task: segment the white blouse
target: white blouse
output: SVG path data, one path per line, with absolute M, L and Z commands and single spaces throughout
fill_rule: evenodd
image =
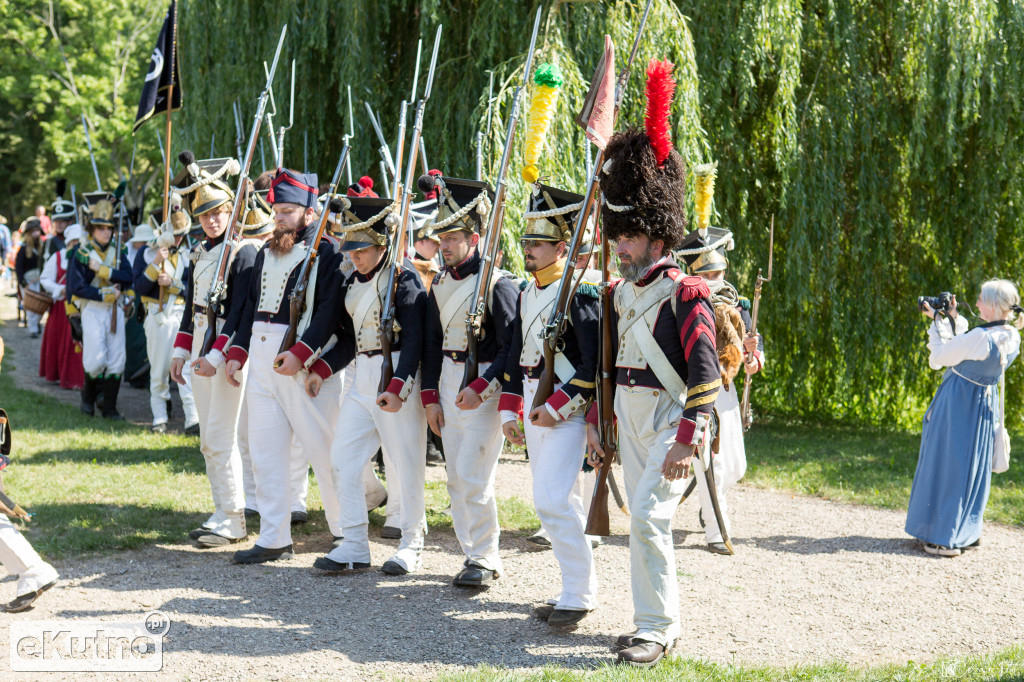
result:
M 60 250 L 51 255 L 44 265 L 40 277 L 40 283 L 45 290 L 56 300 L 63 300 L 65 297 L 65 284 L 57 282 L 58 258 L 63 265 L 65 272 L 65 279 L 68 264 L 65 250 Z
M 929 363 L 932 368 L 938 370 L 944 367 L 951 367 L 967 360 L 981 361 L 987 359 L 989 354 L 988 340 L 991 336 L 1004 356 L 1011 355 L 1019 349 L 1021 341 L 1019 331 L 1012 326 L 1006 325 L 984 328 L 980 327 L 967 331 L 968 321 L 961 315 L 956 317 L 956 327 L 957 335 L 953 336 L 951 324 L 947 319 L 936 319 L 929 327 L 929 338 L 928 347 L 930 351 Z

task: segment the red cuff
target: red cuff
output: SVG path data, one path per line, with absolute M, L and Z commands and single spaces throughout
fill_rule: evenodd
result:
M 489 385 L 488 381 L 482 377 L 479 377 L 470 383 L 467 387 L 475 391 L 478 395 L 483 393 L 487 389 Z
M 229 340 L 227 335 L 222 334 L 217 337 L 212 347 L 212 350 L 217 350 L 223 352 Z
M 405 383 L 403 380 L 397 378 L 393 378 L 387 387 L 386 391 L 400 397 L 403 388 Z
M 696 425 L 695 422 L 688 419 L 682 419 L 678 428 L 676 438 L 677 442 L 685 444 L 691 444 Z
M 313 354 L 313 350 L 303 342 L 299 341 L 288 350 L 298 357 L 304 366 Z
M 499 411 L 509 411 L 521 414 L 523 407 L 523 397 L 514 394 L 502 393 L 499 399 L 499 403 L 498 407 Z
M 185 332 L 178 332 L 175 339 L 174 348 L 181 348 L 191 353 L 192 347 L 192 335 Z
M 597 401 L 594 401 L 587 413 L 585 418 L 587 423 L 596 426 L 599 424 L 599 416 L 598 405 Z
M 319 358 L 312 366 L 310 370 L 318 375 L 326 381 L 328 379 L 334 374 L 328 363 L 321 358 Z
M 236 360 L 240 362 L 243 367 L 248 360 L 248 354 L 246 350 L 238 346 L 232 346 L 228 351 L 226 355 L 226 361 Z
M 429 405 L 439 404 L 439 392 L 436 390 L 421 390 L 421 401 L 423 406 L 425 407 Z
M 560 389 L 553 394 L 546 402 L 556 413 L 561 413 L 561 409 L 567 405 L 570 401 L 570 397 L 562 390 Z

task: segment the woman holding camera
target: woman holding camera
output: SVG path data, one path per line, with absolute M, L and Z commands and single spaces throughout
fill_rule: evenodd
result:
M 984 282 L 976 306 L 983 325 L 967 332 L 967 320 L 958 315 L 955 297 L 951 300 L 945 320 L 927 303 L 922 304 L 922 312 L 934 320 L 929 329 L 929 363 L 933 369 L 947 368 L 940 386 L 924 417 L 919 459 L 912 487 L 905 531 L 923 542 L 925 551 L 938 556 L 959 556 L 963 550 L 979 546 L 985 508 L 989 496 L 994 448 L 1004 437 L 998 385 L 1005 370 L 1018 356 L 1021 341 L 1018 330 L 1024 325 L 1024 314 L 1017 289 L 1011 281 L 997 279 Z

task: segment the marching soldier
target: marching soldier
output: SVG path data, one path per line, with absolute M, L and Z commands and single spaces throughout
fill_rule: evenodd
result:
M 185 308 L 185 290 L 189 277 L 189 263 L 187 252 L 182 243 L 191 226 L 191 219 L 182 208 L 182 197 L 172 192 L 169 220 L 157 236 L 154 246 L 143 247 L 137 256 L 139 273 L 133 286 L 147 312 L 144 323 L 147 343 L 147 353 L 150 363 L 150 401 L 153 418 L 151 429 L 162 434 L 167 428 L 169 406 L 171 402 L 169 376 L 176 334 L 180 327 Z M 185 432 L 190 433 L 198 429 L 199 420 L 190 382 L 177 385 L 185 416 Z
M 84 381 L 80 409 L 84 414 L 93 415 L 99 393 L 103 396 L 102 417 L 122 421 L 116 406 L 125 360 L 125 316 L 119 302 L 123 290 L 127 291 L 132 285 L 132 271 L 124 246 L 119 251 L 112 243 L 114 224 L 114 196 L 105 192 L 84 195 L 88 204 L 84 208 L 88 237 L 74 249 L 67 278 L 67 291 L 81 311 Z
M 190 281 L 186 289 L 185 304 L 174 346 L 170 369 L 171 377 L 180 386 L 185 385 L 185 362 L 191 363 L 191 386 L 199 419 L 200 449 L 204 457 L 214 505 L 214 513 L 199 527 L 188 534 L 200 547 L 218 547 L 243 540 L 247 534 L 243 510 L 244 502 L 241 479 L 241 459 L 236 436 L 243 390 L 216 371 L 226 363 L 224 356 L 232 340 L 225 330 L 236 327 L 244 306 L 258 245 L 245 239 L 233 244 L 227 240 L 235 193 L 221 178 L 238 173 L 237 162 L 228 158 L 197 162 L 191 152 L 185 151 L 178 157 L 186 167 L 174 180 L 174 185 L 202 226 L 206 239 L 191 250 L 189 270 Z M 230 249 L 224 281 L 226 291 L 220 310 L 216 311 L 216 329 L 209 330 L 210 317 L 206 307 L 210 291 L 217 284 L 218 264 L 225 248 Z M 201 355 L 207 333 L 218 334 L 209 354 Z
M 243 240 L 253 240 L 258 248 L 272 236 L 274 228 L 273 212 L 265 199 L 273 179 L 273 174 L 269 172 L 260 176 L 248 201 L 240 228 Z M 309 461 L 302 451 L 299 443 L 293 438 L 290 454 L 291 462 L 291 512 L 293 526 L 306 516 L 306 498 L 308 490 L 308 477 Z M 259 505 L 256 499 L 255 480 L 253 474 L 248 439 L 248 408 L 244 395 L 239 417 L 237 437 L 242 463 L 246 518 L 257 518 Z
M 556 390 L 547 402 L 530 411 L 544 363 L 541 342 L 538 336 L 550 316 L 563 270 L 574 266 L 567 262 L 567 248 L 584 197 L 538 183 L 533 186 L 529 211 L 524 214 L 526 225 L 521 240 L 526 271 L 533 276 L 520 294 L 503 375 L 502 395 L 499 404 L 505 437 L 512 442 L 527 445 L 533 481 L 534 504 L 560 567 L 562 582 L 561 595 L 534 610 L 535 615 L 555 627 L 576 624 L 597 606 L 597 580 L 592 557 L 592 547 L 584 533 L 586 513 L 578 484 L 587 432 L 582 408 L 595 392 L 599 309 L 596 282 L 583 282 L 569 301 L 566 317 L 568 328 L 562 336 L 565 346 L 556 356 Z M 529 413 L 520 429 L 518 413 Z
M 486 307 L 482 324 L 483 334 L 478 344 L 479 378 L 462 388 L 467 348 L 467 317 L 474 298 L 477 276 L 483 266 L 479 246 L 481 229 L 488 217 L 493 191 L 486 183 L 452 178 L 431 179 L 442 195 L 435 222 L 424 227 L 438 237 L 445 268 L 434 280 L 428 296 L 422 363 L 423 387 L 421 396 L 430 429 L 445 442 L 447 481 L 454 529 L 465 555 L 464 567 L 453 579 L 457 587 L 484 587 L 500 576 L 502 568 L 498 550 L 500 532 L 494 488 L 495 473 L 503 442 L 498 406 L 502 366 L 494 361 L 509 344 L 519 290 L 516 282 L 496 270 L 487 286 Z
M 759 336 L 746 333 L 751 327 L 750 301 L 740 296 L 732 284 L 724 279 L 728 264 L 726 251 L 733 247 L 733 234 L 727 230 L 708 226 L 715 170 L 713 163 L 695 167 L 697 228 L 684 239 L 678 252 L 691 273 L 706 280 L 715 314 L 716 345 L 722 382 L 715 404 L 715 409 L 718 415 L 720 448 L 713 460 L 715 484 L 721 517 L 729 532 L 727 493 L 745 474 L 746 461 L 740 404 L 735 379 L 742 365 L 748 376 L 758 372 L 764 365 L 763 342 Z M 700 502 L 700 522 L 704 528 L 709 552 L 726 555 L 732 553 L 726 545 L 714 513 L 706 479 L 698 476 L 696 481 Z
M 671 519 L 680 499 L 696 447 L 712 437 L 708 423 L 720 382 L 714 335 L 714 315 L 705 281 L 683 275 L 670 253 L 683 239 L 685 227 L 685 165 L 665 135 L 654 132 L 668 127 L 654 125 L 650 134 L 635 129 L 616 134 L 608 143 L 600 184 L 605 203 L 602 213 L 604 236 L 614 242 L 622 280 L 614 284 L 612 313 L 616 375 L 615 407 L 618 429 L 618 445 L 630 507 L 631 583 L 636 631 L 617 639 L 618 662 L 643 667 L 658 663 L 680 633 L 679 601 L 672 536 Z M 664 77 L 670 66 L 653 62 L 648 71 L 648 92 L 672 92 L 649 81 Z M 588 427 L 588 444 L 596 454 L 591 463 L 601 467 L 602 452 L 596 426 Z
M 236 375 L 247 363 L 249 370 L 247 393 L 248 441 L 261 523 L 260 534 L 253 548 L 234 553 L 234 563 L 260 563 L 293 557 L 290 520 L 290 452 L 293 436 L 298 438 L 317 476 L 328 525 L 337 541 L 342 536 L 339 510 L 332 480 L 332 473 L 324 444 L 331 441 L 339 407 L 342 377 L 333 375 L 342 366 L 330 364 L 335 307 L 340 287 L 339 255 L 329 240 L 321 240 L 317 248 L 318 257 L 309 277 L 304 314 L 297 327 L 298 341 L 288 349 L 281 349 L 290 321 L 289 298 L 316 235 L 317 176 L 280 168 L 267 197 L 274 212 L 274 233 L 255 258 L 244 310 L 234 335 L 223 372 L 234 387 L 242 386 Z M 308 393 L 304 390 L 305 376 L 314 374 L 325 379 L 319 391 Z
M 331 573 L 346 573 L 371 567 L 367 512 L 361 503 L 365 495 L 364 477 L 368 462 L 381 447 L 391 460 L 388 467 L 389 508 L 396 497 L 400 502 L 399 529 L 402 533 L 397 552 L 380 567 L 389 575 L 404 575 L 419 570 L 425 533 L 425 450 L 424 410 L 419 395 L 419 370 L 427 295 L 416 272 L 397 264 L 395 337 L 391 347 L 395 375 L 383 392 L 378 390 L 383 365 L 380 323 L 388 280 L 387 260 L 388 239 L 401 239 L 396 233 L 398 203 L 384 198 L 351 198 L 342 213 L 344 241 L 340 248 L 349 255 L 355 271 L 346 281 L 335 321 L 340 333 L 338 347 L 345 350 L 338 363 L 342 367 L 352 362 L 353 379 L 337 419 L 331 455 L 345 540 L 325 557 L 318 558 L 313 566 Z M 310 375 L 308 388 L 317 391 L 321 377 Z

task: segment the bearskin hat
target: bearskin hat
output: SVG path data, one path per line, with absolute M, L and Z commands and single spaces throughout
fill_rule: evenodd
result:
M 643 234 L 654 240 L 663 240 L 666 250 L 676 249 L 686 233 L 685 202 L 686 175 L 684 159 L 672 147 L 668 120 L 675 86 L 671 73 L 673 66 L 672 62 L 651 60 L 647 70 L 645 130 L 628 129 L 613 136 L 604 151 L 606 160 L 602 168 L 600 183 L 604 204 L 601 217 L 603 229 L 609 239 L 615 240 L 623 236 Z

